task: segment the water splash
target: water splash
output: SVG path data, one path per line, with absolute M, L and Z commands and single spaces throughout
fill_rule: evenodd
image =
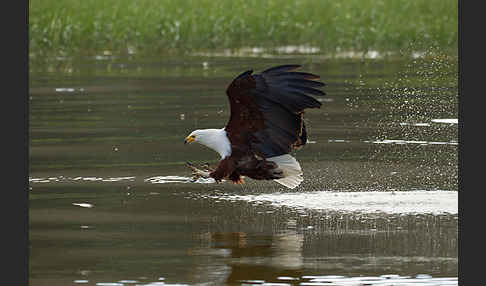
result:
M 154 176 L 156 177 L 151 177 L 144 180 L 146 182 L 154 184 L 176 183 L 200 183 L 202 184 L 215 183 L 215 180 L 211 178 L 198 178 L 198 179 L 194 181 L 191 177 L 175 176 Z
M 278 208 L 283 206 L 298 210 L 305 210 L 326 211 L 352 213 L 375 213 L 398 214 L 458 214 L 458 192 L 454 191 L 430 191 L 420 190 L 418 191 L 393 191 L 349 192 L 325 191 L 298 193 L 282 193 L 247 195 L 241 195 L 227 194 L 222 196 L 218 195 L 218 199 L 234 201 L 245 201 L 256 204 L 267 203 Z

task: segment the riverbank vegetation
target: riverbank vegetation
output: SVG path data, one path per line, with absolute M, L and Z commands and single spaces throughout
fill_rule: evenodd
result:
M 148 0 L 83 0 L 29 0 L 29 56 L 92 54 L 148 53 L 152 54 L 183 53 L 198 51 L 209 51 L 250 47 L 274 48 L 285 46 L 305 46 L 318 48 L 321 53 L 337 53 L 345 51 L 375 51 L 425 50 L 432 46 L 453 52 L 457 51 L 458 37 L 458 2 L 451 0 L 362 0 L 328 1 L 301 0 L 297 1 L 273 0 L 166 0 L 162 1 Z

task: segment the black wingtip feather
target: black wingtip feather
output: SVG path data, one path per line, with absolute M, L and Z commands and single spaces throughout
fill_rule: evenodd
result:
M 282 72 L 286 72 L 291 71 L 297 69 L 301 67 L 300 65 L 282 65 L 274 67 L 265 70 L 261 73 L 267 74 L 278 73 Z
M 268 99 L 284 107 L 293 113 L 298 113 L 302 112 L 305 108 L 321 108 L 322 103 L 318 101 L 314 98 L 306 94 L 301 89 L 297 89 L 292 87 L 288 87 L 280 89 L 279 95 L 277 98 L 276 96 L 268 97 Z
M 321 76 L 313 74 L 304 72 L 283 72 L 281 73 L 273 75 L 275 76 L 279 76 L 279 78 L 300 79 L 313 80 L 317 80 L 321 78 L 319 77 Z
M 306 94 L 311 94 L 319 96 L 323 96 L 326 94 L 322 91 L 314 88 L 304 86 L 300 86 L 292 84 L 289 84 L 288 87 L 292 88 Z
M 325 86 L 325 84 L 321 82 L 309 80 L 303 79 L 298 79 L 292 78 L 287 81 L 291 84 L 298 86 L 317 87 L 321 87 Z
M 269 89 L 269 94 L 265 96 L 270 100 L 277 103 L 294 113 L 299 113 L 308 108 L 320 108 L 322 103 L 311 96 L 322 96 L 327 95 L 319 89 L 326 85 L 325 84 L 316 80 L 320 79 L 319 76 L 311 73 L 291 71 L 301 66 L 299 65 L 281 65 L 283 66 L 271 67 L 255 77 L 263 79 L 265 83 L 265 87 Z
M 253 70 L 250 70 L 246 71 L 242 73 L 233 80 L 235 80 L 239 79 L 245 76 L 250 75 L 253 73 Z

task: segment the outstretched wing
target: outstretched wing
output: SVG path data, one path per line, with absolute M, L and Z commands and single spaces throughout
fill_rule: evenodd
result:
M 230 119 L 225 128 L 233 148 L 252 149 L 267 158 L 289 153 L 293 147 L 299 147 L 305 144 L 307 136 L 303 119 L 303 111 L 307 108 L 319 108 L 321 103 L 309 95 L 326 95 L 319 88 L 325 85 L 321 82 L 314 81 L 320 77 L 313 74 L 295 71 L 300 65 L 283 65 L 268 69 L 259 74 L 253 74 L 251 70 L 243 73 L 234 79 L 227 89 L 231 112 Z

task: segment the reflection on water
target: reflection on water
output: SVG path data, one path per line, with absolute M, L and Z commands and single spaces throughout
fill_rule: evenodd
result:
M 284 57 L 227 57 L 219 55 L 202 55 L 184 58 L 127 58 L 108 56 L 96 59 L 61 59 L 54 62 L 35 62 L 30 65 L 29 128 L 29 247 L 30 285 L 457 285 L 458 268 L 457 151 L 457 59 L 422 54 L 408 59 L 384 59 L 371 53 L 366 59 L 329 59 L 317 56 L 310 46 L 308 56 L 294 57 L 288 53 L 303 47 L 289 47 Z M 321 75 L 327 86 L 322 108 L 306 113 L 310 144 L 295 154 L 304 169 L 304 183 L 292 192 L 273 182 L 248 181 L 244 186 L 201 179 L 194 182 L 184 162 L 217 164 L 217 155 L 204 148 L 186 148 L 182 142 L 187 132 L 194 129 L 224 126 L 229 116 L 224 89 L 234 76 L 245 69 L 262 70 L 272 64 L 303 63 L 307 70 Z

